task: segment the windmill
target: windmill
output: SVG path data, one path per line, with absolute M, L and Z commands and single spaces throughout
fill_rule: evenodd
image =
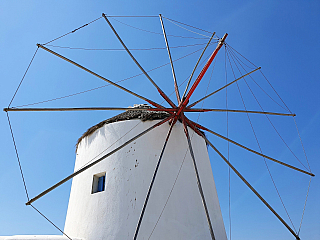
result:
M 223 46 L 227 46 L 225 42 L 227 34 L 218 39 L 217 47 L 210 56 L 209 59 L 194 82 L 192 84 L 192 79 L 195 72 L 207 47 L 210 45 L 215 33 L 212 34 L 191 74 L 184 92 L 180 95 L 178 84 L 167 38 L 161 14 L 160 17 L 162 29 L 170 61 L 174 83 L 175 92 L 178 104 L 175 104 L 154 81 L 139 63 L 124 43 L 106 15 L 103 14 L 103 17 L 110 27 L 124 48 L 135 63 L 160 94 L 171 107 L 166 107 L 117 84 L 79 64 L 51 50 L 43 44 L 38 44 L 38 47 L 68 62 L 105 81 L 150 104 L 151 108 L 143 108 L 139 107 L 133 108 L 115 108 L 109 107 L 87 108 L 41 108 L 10 108 L 10 106 L 4 110 L 7 112 L 12 111 L 56 111 L 79 110 L 117 110 L 157 112 L 164 113 L 168 115 L 161 123 L 170 122 L 170 126 L 153 175 L 150 186 L 146 194 L 146 196 L 133 238 L 137 239 L 149 198 L 168 142 L 173 128 L 180 123 L 184 130 L 187 143 L 188 143 L 189 153 L 192 160 L 198 188 L 206 217 L 208 226 L 208 231 L 212 239 L 215 239 L 214 229 L 212 225 L 209 212 L 207 208 L 207 203 L 198 170 L 197 163 L 190 135 L 190 130 L 194 131 L 200 137 L 215 151 L 258 197 L 275 215 L 296 238 L 299 239 L 298 235 L 244 178 L 234 167 L 228 160 L 214 145 L 201 130 L 209 132 L 238 146 L 277 163 L 312 176 L 311 171 L 307 171 L 297 168 L 251 149 L 239 143 L 221 135 L 187 118 L 186 113 L 199 112 L 240 112 L 261 114 L 268 115 L 276 115 L 295 116 L 291 113 L 279 113 L 260 111 L 234 110 L 228 109 L 215 109 L 193 108 L 196 104 L 225 89 L 229 86 L 246 77 L 260 69 L 259 67 L 245 74 L 213 92 L 190 104 L 189 101 L 218 52 Z M 27 205 L 31 205 L 35 201 L 63 183 L 92 167 L 111 155 L 111 151 L 97 160 L 79 169 L 69 176 L 37 196 L 28 200 Z M 158 123 L 129 140 L 112 152 L 112 154 L 126 146 L 145 134 L 159 126 L 161 124 Z

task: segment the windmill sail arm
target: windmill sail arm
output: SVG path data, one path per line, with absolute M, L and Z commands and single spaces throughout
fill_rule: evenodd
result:
M 257 68 L 250 72 L 238 78 L 222 87 L 215 91 L 209 94 L 193 103 L 187 106 L 187 108 L 190 108 L 194 106 L 200 102 L 213 95 L 227 87 L 231 85 L 239 80 L 243 78 L 260 69 L 262 68 L 260 67 Z
M 17 111 L 21 112 L 26 111 L 81 111 L 100 110 L 107 110 L 130 111 L 155 111 L 174 112 L 175 110 L 176 109 L 168 108 L 134 108 L 110 107 L 84 107 L 64 108 L 17 108 L 14 107 L 10 108 L 4 108 L 3 111 L 8 112 L 13 111 Z
M 258 155 L 270 160 L 287 167 L 303 173 L 309 175 L 313 177 L 315 176 L 313 173 L 309 172 L 306 171 L 293 166 L 268 156 L 258 152 L 243 145 L 239 143 L 221 135 L 198 124 L 191 121 L 190 121 L 192 126 L 193 124 L 194 126 L 209 132 L 217 136 L 234 144 L 240 147 Z
M 215 148 L 213 144 L 203 135 L 204 140 L 214 149 L 217 153 L 228 165 L 235 173 L 250 189 L 265 205 L 281 222 L 295 237 L 298 240 L 300 240 L 299 236 L 294 232 L 294 231 L 281 217 L 256 190 L 250 184 L 237 170 L 223 155 L 217 148 Z
M 191 108 L 187 108 L 186 107 L 185 112 L 229 112 L 246 113 L 251 113 L 264 114 L 271 115 L 288 116 L 296 116 L 296 114 L 290 113 L 283 113 L 271 112 L 259 111 L 241 110 L 223 109 L 209 109 Z
M 133 239 L 136 240 L 138 235 L 141 224 L 144 214 L 146 208 L 150 195 L 155 179 L 161 162 L 164 152 L 168 142 L 170 136 L 172 131 L 172 129 L 177 120 L 175 117 L 172 122 L 166 137 L 163 147 L 159 156 L 155 170 L 150 184 L 148 190 L 143 206 L 138 222 L 137 226 L 135 230 L 134 237 Z
M 119 88 L 129 93 L 130 94 L 135 96 L 149 103 L 154 106 L 160 108 L 164 108 L 161 105 L 152 101 L 125 88 L 98 74 L 71 60 L 51 50 L 40 44 L 37 44 L 37 46 L 49 52 L 58 57 L 78 67 L 107 82 L 118 88 Z
M 182 118 L 183 122 L 184 130 L 187 140 L 190 154 L 192 159 L 196 177 L 197 179 L 197 183 L 199 191 L 203 205 L 205 212 L 212 240 L 215 240 L 215 238 L 211 221 L 205 198 L 203 191 L 197 166 L 193 150 L 192 146 L 191 141 L 187 127 L 187 124 L 185 120 L 185 117 Z
M 198 64 L 199 64 L 201 59 L 210 43 L 211 42 L 213 37 L 215 34 L 215 32 L 213 32 L 213 33 L 204 49 L 203 50 L 193 70 L 191 74 L 187 84 L 185 90 L 183 94 L 182 99 L 184 99 L 184 98 L 187 93 L 187 91 L 189 87 L 191 81 L 195 71 L 197 68 Z
M 148 79 L 157 89 L 160 94 L 172 107 L 176 107 L 175 105 L 170 99 L 160 88 L 152 79 L 149 75 L 142 67 L 136 59 L 132 54 L 120 37 L 105 14 L 103 13 L 102 15 L 107 22 L 110 27 L 120 42 L 132 59 L 144 74 Z
M 172 116 L 169 117 L 155 124 L 134 137 L 127 141 L 123 144 L 100 158 L 85 166 L 81 168 L 72 174 L 65 178 L 46 190 L 39 194 L 38 195 L 27 202 L 26 205 L 30 205 L 32 203 L 45 195 L 64 183 L 81 173 L 95 165 L 118 151 L 129 144 L 142 136 L 155 128 L 172 119 Z
M 168 42 L 166 33 L 163 22 L 161 13 L 159 16 L 162 28 L 165 41 L 167 50 L 168 52 L 170 62 L 173 76 L 174 82 L 174 86 L 177 99 L 177 100 L 179 104 L 181 100 L 180 96 L 175 72 L 172 59 L 170 50 Z

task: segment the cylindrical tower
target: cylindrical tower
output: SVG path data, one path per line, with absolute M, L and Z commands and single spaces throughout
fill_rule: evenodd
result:
M 132 239 L 153 173 L 166 137 L 170 125 L 166 123 L 154 129 L 94 166 L 73 178 L 64 232 L 70 236 L 87 240 Z M 149 200 L 137 239 L 180 239 L 210 239 L 210 233 L 198 188 L 194 170 L 182 124 L 178 122 L 174 126 L 167 145 Z M 87 131 L 79 140 L 75 165 L 75 171 L 89 162 L 100 157 L 109 152 L 162 119 L 167 114 L 142 111 L 128 111 L 115 117 L 100 123 Z M 227 239 L 205 141 L 190 129 L 189 129 L 201 181 L 216 239 Z

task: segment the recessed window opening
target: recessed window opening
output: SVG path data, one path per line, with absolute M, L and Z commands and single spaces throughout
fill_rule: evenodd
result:
M 104 171 L 103 173 L 95 174 L 93 177 L 92 190 L 92 194 L 94 193 L 101 192 L 105 190 L 105 184 L 106 174 Z

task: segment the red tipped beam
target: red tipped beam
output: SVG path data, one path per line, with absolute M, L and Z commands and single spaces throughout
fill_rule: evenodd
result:
M 186 105 L 188 102 L 191 96 L 202 79 L 218 52 L 221 48 L 225 40 L 228 35 L 227 32 L 219 42 L 218 45 L 212 54 L 204 67 L 193 84 L 188 93 L 183 101 L 183 105 Z

